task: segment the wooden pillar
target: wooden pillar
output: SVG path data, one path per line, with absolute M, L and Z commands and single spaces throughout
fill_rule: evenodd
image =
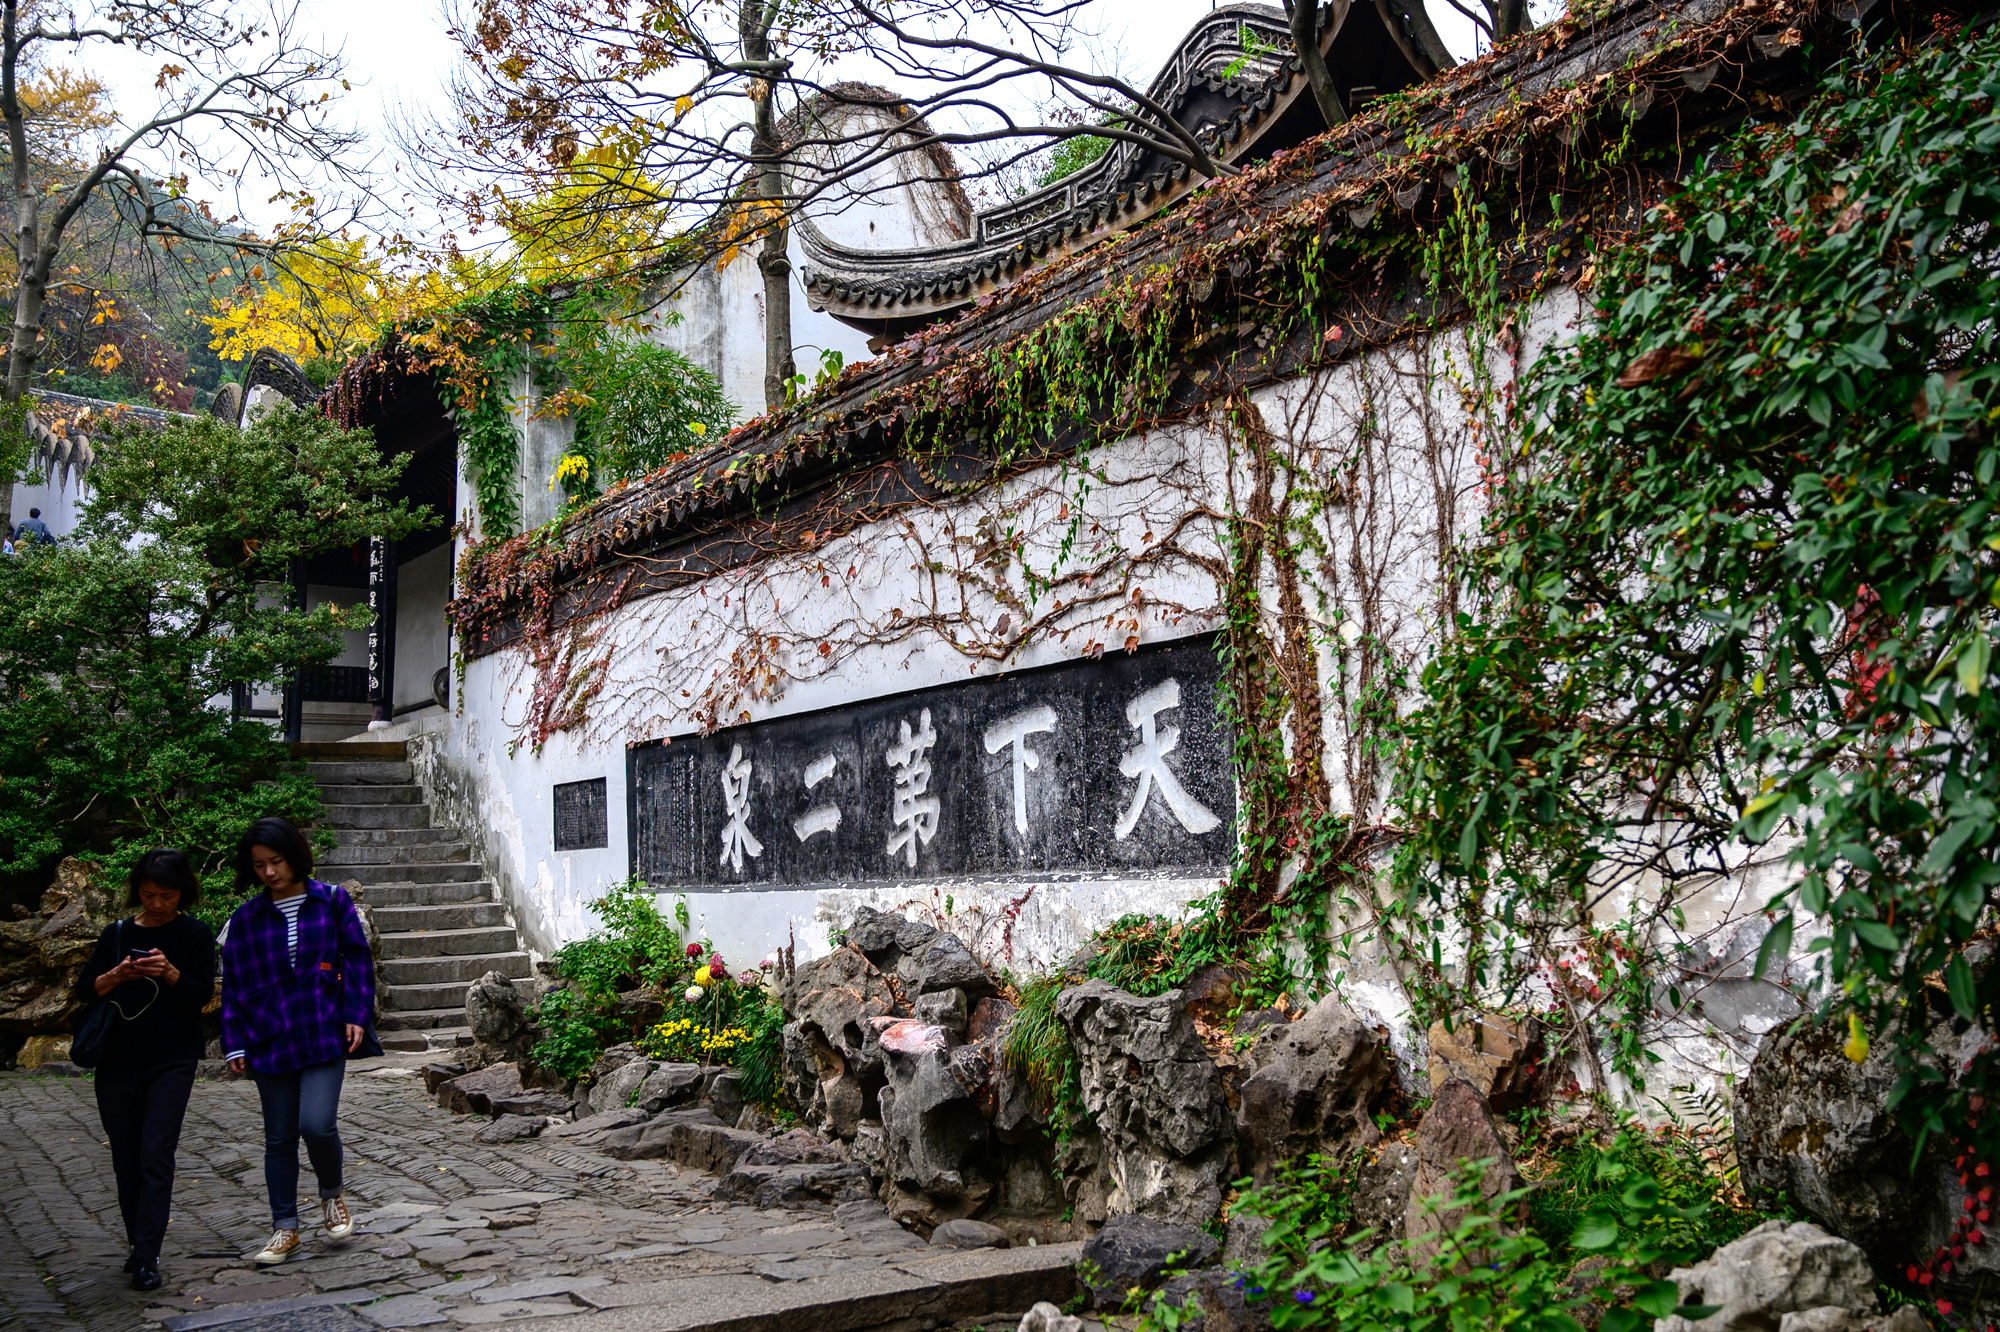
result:
M 367 640 L 368 688 L 372 711 L 371 730 L 385 727 L 393 722 L 395 617 L 396 611 L 396 584 L 395 543 L 388 539 L 373 536 L 368 545 L 367 588 L 370 617 Z
M 284 741 L 290 745 L 300 742 L 302 731 L 303 689 L 302 668 L 295 663 L 287 673 L 281 707 L 281 722 Z M 295 561 L 290 564 L 288 595 L 292 608 L 301 611 L 305 610 L 307 593 L 303 561 Z

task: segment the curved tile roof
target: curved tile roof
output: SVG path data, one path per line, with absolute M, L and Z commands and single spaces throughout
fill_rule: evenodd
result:
M 1044 188 L 973 214 L 967 239 L 951 245 L 905 250 L 854 249 L 831 240 L 807 215 L 793 224 L 807 261 L 800 275 L 812 308 L 891 339 L 1013 282 L 1032 266 L 1086 247 L 1110 234 L 1140 224 L 1209 182 L 1185 165 L 1134 144 L 1116 141 L 1096 162 Z M 1203 138 L 1215 158 L 1232 164 L 1291 146 L 1325 129 L 1300 68 L 1282 9 L 1243 2 L 1219 7 L 1193 25 L 1147 93 Z M 1370 7 L 1353 5 L 1337 28 L 1323 15 L 1322 47 L 1349 108 L 1419 81 Z M 1246 31 L 1256 48 L 1245 49 Z
M 47 390 L 31 389 L 33 406 L 23 422 L 32 447 L 30 460 L 51 486 L 67 486 L 71 481 L 82 482 L 97 456 L 94 438 L 111 427 L 135 422 L 159 426 L 186 414 Z

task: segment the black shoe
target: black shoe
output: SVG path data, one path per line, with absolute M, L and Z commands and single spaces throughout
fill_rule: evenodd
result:
M 135 1249 L 128 1251 L 128 1256 L 123 1266 L 123 1270 L 127 1275 L 135 1272 L 139 1265 L 139 1259 Z
M 156 1291 L 162 1284 L 162 1279 L 156 1267 L 151 1262 L 139 1261 L 135 1267 L 130 1286 L 137 1291 Z

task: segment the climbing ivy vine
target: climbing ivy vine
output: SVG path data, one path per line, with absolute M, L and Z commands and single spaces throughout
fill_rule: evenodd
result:
M 527 387 L 535 416 L 573 420 L 573 440 L 547 484 L 562 487 L 571 502 L 590 499 L 607 483 L 632 478 L 721 438 L 735 416 L 715 377 L 646 335 L 677 321 L 677 314 L 628 314 L 638 295 L 631 281 L 604 281 L 573 288 L 518 283 L 461 303 L 417 326 L 397 331 L 397 341 L 436 381 L 472 468 L 483 537 L 488 544 L 513 536 L 520 524 L 521 441 L 515 395 Z
M 1795 875 L 1768 899 L 1760 970 L 1778 967 L 1800 937 L 1823 966 L 1818 1012 L 1853 1025 L 1855 1059 L 1886 1038 L 1901 1076 L 1892 1101 L 1917 1132 L 2000 1142 L 1982 1108 L 1991 1078 L 2000 970 L 1977 963 L 1970 945 L 1991 930 L 2000 869 L 2000 701 L 1991 688 L 2000 615 L 2000 386 L 1993 313 L 2000 305 L 2000 40 L 1941 28 L 1921 46 L 1858 53 L 1798 115 L 1744 130 L 1647 216 L 1633 243 L 1600 254 L 1593 327 L 1532 370 L 1514 447 L 1493 450 L 1492 510 L 1463 570 L 1467 607 L 1420 679 L 1420 703 L 1401 724 L 1399 886 L 1479 939 L 1467 983 L 1509 993 L 1539 983 L 1580 1018 L 1612 1030 L 1686 1002 L 1653 931 L 1757 854 L 1787 853 Z M 1586 991 L 1547 964 L 1558 936 L 1590 952 L 1600 976 Z M 1959 1068 L 1941 1059 L 1940 1022 L 1968 1035 Z M 1647 1057 L 1635 1042 L 1613 1047 L 1614 1063 L 1636 1077 Z

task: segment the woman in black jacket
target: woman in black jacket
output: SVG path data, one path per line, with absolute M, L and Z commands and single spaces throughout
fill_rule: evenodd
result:
M 95 1076 L 96 1100 L 111 1151 L 119 1203 L 131 1249 L 125 1268 L 135 1289 L 149 1291 L 162 1285 L 157 1263 L 169 1212 L 177 1146 L 197 1064 L 205 1050 L 200 1014 L 213 995 L 216 940 L 205 924 L 183 913 L 199 899 L 199 884 L 186 857 L 176 849 L 145 852 L 128 876 L 128 904 L 140 908 L 134 917 L 107 926 L 81 974 L 76 993 L 85 1003 L 107 998 L 117 1007 L 111 1034 Z

